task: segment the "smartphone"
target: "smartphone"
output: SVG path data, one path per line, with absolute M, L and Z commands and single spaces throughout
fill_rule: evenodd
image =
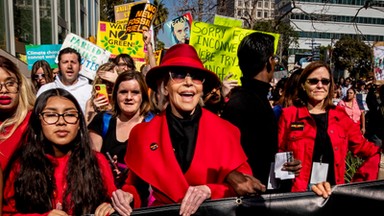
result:
M 109 97 L 108 96 L 107 88 L 105 84 L 95 84 L 95 90 L 97 94 L 97 97 L 103 95 L 107 98 L 107 101 Z

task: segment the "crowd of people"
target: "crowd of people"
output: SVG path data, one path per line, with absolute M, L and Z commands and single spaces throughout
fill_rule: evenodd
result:
M 378 178 L 381 143 L 384 137 L 384 87 L 372 85 L 367 91 L 365 83 L 355 83 L 349 78 L 335 83 L 328 65 L 319 61 L 312 62 L 279 81 L 269 99 L 276 60 L 274 52 L 274 36 L 256 32 L 245 37 L 239 45 L 237 53 L 239 65 L 242 73 L 241 85 L 229 75 L 222 80 L 213 72 L 205 68 L 194 47 L 183 43 L 174 45 L 168 49 L 160 64 L 156 66 L 149 34 L 145 31 L 144 40 L 150 55 L 150 63 L 138 71 L 132 58 L 127 54 L 121 54 L 99 67 L 93 81 L 80 75 L 81 65 L 81 55 L 73 48 L 63 48 L 58 55 L 59 74 L 55 75 L 45 61 L 37 61 L 32 67 L 30 81 L 23 75 L 12 61 L 0 55 L 0 177 L 2 214 L 79 215 L 90 214 L 109 215 L 115 212 L 123 216 L 131 214 L 136 208 L 180 203 L 180 215 L 187 216 L 194 214 L 205 200 L 268 193 L 313 191 L 325 198 L 331 195 L 331 186 L 345 183 L 345 161 L 348 151 L 364 160 L 353 181 L 374 180 Z M 292 157 L 284 162 L 280 171 L 293 174 L 288 179 L 275 175 L 276 153 L 289 153 Z M 97 88 L 105 85 L 106 93 L 101 95 Z

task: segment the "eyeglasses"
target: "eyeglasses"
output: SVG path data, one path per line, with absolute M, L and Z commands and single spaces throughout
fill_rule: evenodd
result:
M 169 72 L 170 77 L 173 81 L 177 83 L 181 83 L 184 82 L 186 77 L 189 76 L 192 80 L 193 83 L 198 84 L 203 84 L 205 80 L 205 78 L 200 74 L 195 74 L 197 73 L 191 74 L 189 72 L 181 71 L 171 71 L 173 72 Z
M 116 64 L 120 67 L 124 67 L 129 65 L 126 63 L 120 63 Z
M 53 112 L 42 112 L 40 115 L 45 122 L 50 125 L 55 124 L 58 122 L 60 117 L 62 116 L 65 122 L 69 124 L 76 124 L 79 118 L 79 113 L 77 112 L 68 112 L 61 114 Z
M 320 79 L 322 80 L 315 78 L 310 78 L 306 80 L 308 81 L 307 82 L 311 85 L 317 85 L 320 81 L 322 84 L 323 85 L 328 85 L 330 83 L 330 79 L 324 78 Z
M 14 81 L 7 81 L 9 82 L 1 83 L 0 84 L 0 91 L 3 87 L 4 86 L 6 90 L 10 93 L 17 93 L 18 91 L 18 82 Z
M 45 74 L 36 74 L 33 76 L 35 80 L 37 80 L 45 78 Z

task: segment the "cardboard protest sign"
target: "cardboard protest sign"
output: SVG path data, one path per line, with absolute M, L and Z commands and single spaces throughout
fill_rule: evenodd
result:
M 95 78 L 96 72 L 100 65 L 106 63 L 109 59 L 111 52 L 105 50 L 85 39 L 79 36 L 72 33 L 68 33 L 62 45 L 61 49 L 68 47 L 70 47 L 78 51 L 82 58 L 81 64 L 82 66 L 80 74 L 92 80 Z
M 206 68 L 216 73 L 221 80 L 229 73 L 233 73 L 232 79 L 236 80 L 240 83 L 241 72 L 238 65 L 237 50 L 239 44 L 244 37 L 256 31 L 247 29 L 235 28 L 228 27 L 210 24 L 202 22 L 194 22 L 192 24 L 190 45 L 194 46 L 200 58 L 203 62 Z M 269 34 L 275 37 L 275 53 L 276 53 L 278 42 L 280 35 L 273 33 L 263 32 L 261 33 Z
M 164 42 L 166 48 L 168 48 L 176 44 L 180 43 L 184 43 L 189 44 L 190 38 L 190 31 L 193 19 L 191 13 L 189 12 L 181 16 L 175 18 L 165 23 L 163 27 L 164 37 L 162 41 Z
M 61 48 L 62 44 L 47 44 L 45 45 L 27 45 L 25 46 L 26 50 L 27 62 L 28 66 L 28 70 L 32 70 L 32 67 L 35 62 L 39 60 L 44 60 L 48 62 L 51 68 L 57 68 L 57 65 L 55 61 L 57 57 L 58 53 Z
M 374 61 L 374 72 L 376 80 L 381 81 L 379 80 L 384 80 L 384 42 L 376 42 L 373 47 Z
M 108 22 L 99 21 L 98 27 L 97 40 L 97 45 L 102 48 L 110 52 L 111 52 L 111 58 L 113 58 L 121 53 L 125 53 L 129 55 L 135 60 L 136 68 L 140 68 L 141 65 L 145 63 L 144 42 L 142 33 L 125 33 L 126 24 L 120 24 Z
M 143 1 L 139 1 L 125 4 L 119 5 L 114 6 L 114 10 L 115 20 L 116 23 L 123 24 L 121 23 L 127 24 L 131 10 L 131 7 L 137 4 L 140 4 L 148 2 L 145 0 L 141 0 Z
M 214 19 L 214 23 L 212 24 L 218 25 L 230 27 L 237 27 L 242 28 L 243 26 L 243 20 L 241 19 L 237 19 L 232 17 L 224 16 L 216 14 L 215 13 Z
M 147 3 L 141 3 L 135 5 L 131 7 L 131 11 L 129 17 L 128 23 L 126 27 L 126 31 L 127 33 L 138 32 L 142 32 L 145 30 L 149 30 L 153 19 L 157 9 L 153 4 Z

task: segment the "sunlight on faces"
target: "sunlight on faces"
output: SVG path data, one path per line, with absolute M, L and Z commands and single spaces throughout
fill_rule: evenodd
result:
M 135 114 L 140 111 L 140 107 L 142 102 L 142 93 L 140 90 L 140 86 L 137 80 L 133 79 L 132 80 L 128 80 L 121 82 L 118 88 L 117 95 L 118 106 L 120 107 L 122 113 L 123 113 L 130 116 Z
M 45 138 L 49 141 L 57 145 L 67 145 L 71 143 L 76 137 L 78 133 L 80 120 L 77 120 L 75 124 L 70 124 L 65 121 L 63 116 L 60 116 L 57 122 L 53 124 L 49 124 L 45 121 L 44 121 L 42 116 L 40 114 L 40 120 L 42 127 L 42 131 Z M 71 101 L 63 97 L 57 96 L 53 96 L 48 99 L 46 106 L 41 113 L 46 113 L 71 114 L 75 115 L 79 112 L 76 108 L 75 104 Z M 55 151 L 59 151 L 56 148 Z
M 5 83 L 13 83 L 17 85 L 18 80 L 15 74 L 7 72 L 7 71 L 0 67 L 0 81 L 1 85 L 0 94 L 0 112 L 9 112 L 13 111 L 17 108 L 19 100 L 19 95 L 17 89 L 13 88 L 7 89 L 5 85 Z
M 74 53 L 66 53 L 68 54 L 63 54 L 59 63 L 60 71 L 61 71 L 62 81 L 64 85 L 71 85 L 77 82 L 78 76 L 81 69 L 81 66 L 76 54 Z
M 203 83 L 195 83 L 190 76 L 186 76 L 183 82 L 177 82 L 170 78 L 165 88 L 165 89 L 169 96 L 169 101 L 172 109 L 172 113 L 176 116 L 181 117 L 186 114 L 190 115 L 189 114 L 193 113 L 196 107 L 199 102 L 200 97 L 202 97 L 203 93 Z M 193 77 L 193 73 L 192 74 Z
M 308 102 L 311 103 L 315 103 L 324 102 L 324 100 L 327 96 L 329 91 L 329 88 L 330 84 L 324 84 L 323 82 L 319 81 L 315 84 L 311 84 L 308 80 L 315 79 L 321 80 L 323 79 L 330 80 L 330 75 L 328 71 L 325 67 L 320 67 L 315 70 L 308 76 L 304 86 L 303 86 L 308 96 Z

